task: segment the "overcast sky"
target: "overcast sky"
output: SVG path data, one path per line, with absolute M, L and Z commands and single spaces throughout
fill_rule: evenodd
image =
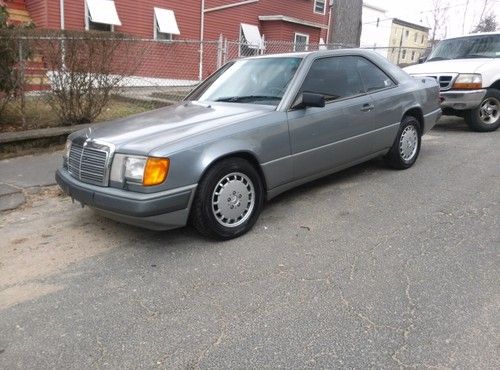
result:
M 446 8 L 446 31 L 443 29 L 443 34 L 446 32 L 446 37 L 457 36 L 470 33 L 479 20 L 482 8 L 484 7 L 485 0 L 470 0 L 466 14 L 465 11 L 467 0 L 368 0 L 364 2 L 386 9 L 389 16 L 401 18 L 408 21 L 421 23 L 428 26 L 432 26 L 433 3 L 437 1 L 441 3 L 441 8 Z M 500 26 L 500 0 L 487 0 L 487 13 L 496 13 L 497 22 Z M 443 35 L 438 35 L 438 37 L 442 37 Z

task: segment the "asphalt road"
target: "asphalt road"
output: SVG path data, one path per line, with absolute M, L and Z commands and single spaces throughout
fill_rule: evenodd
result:
M 82 209 L 54 189 L 32 196 L 24 208 L 0 215 L 0 368 L 245 368 L 364 367 L 387 368 L 415 367 L 500 368 L 500 288 L 500 132 L 485 134 L 469 132 L 463 123 L 446 120 L 425 137 L 420 158 L 412 169 L 400 172 L 388 169 L 380 160 L 370 162 L 288 192 L 269 203 L 253 231 L 239 239 L 220 244 L 200 238 L 191 228 L 161 233 L 137 229 L 100 218 L 88 209 Z

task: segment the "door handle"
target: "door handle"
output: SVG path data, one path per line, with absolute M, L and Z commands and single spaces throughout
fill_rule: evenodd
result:
M 373 110 L 375 108 L 373 104 L 367 103 L 363 105 L 361 109 L 362 112 L 369 112 Z

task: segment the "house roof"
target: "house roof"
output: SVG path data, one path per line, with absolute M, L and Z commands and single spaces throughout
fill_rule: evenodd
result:
M 422 25 L 406 21 L 397 18 L 393 18 L 393 23 L 403 26 L 420 30 L 426 32 L 424 31 L 429 31 L 430 28 Z
M 258 17 L 260 21 L 280 21 L 298 24 L 311 27 L 323 29 L 327 29 L 329 25 L 316 22 L 301 19 L 284 15 L 264 15 Z

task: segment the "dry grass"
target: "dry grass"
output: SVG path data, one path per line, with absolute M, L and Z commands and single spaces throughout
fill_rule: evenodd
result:
M 26 97 L 25 112 L 26 127 L 23 127 L 22 120 L 22 111 L 20 102 L 16 101 L 9 103 L 7 107 L 0 117 L 0 132 L 6 132 L 26 130 L 55 127 L 61 126 L 56 115 L 48 104 L 41 97 Z M 157 102 L 140 101 L 132 99 L 125 99 L 117 96 L 112 98 L 108 105 L 98 117 L 95 122 L 110 120 L 148 111 L 159 107 Z

